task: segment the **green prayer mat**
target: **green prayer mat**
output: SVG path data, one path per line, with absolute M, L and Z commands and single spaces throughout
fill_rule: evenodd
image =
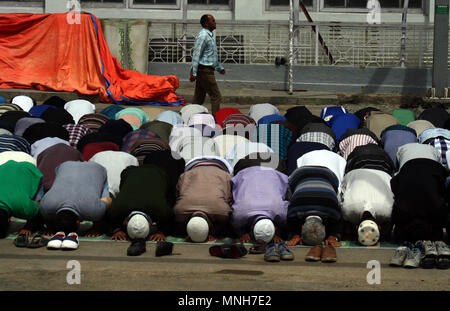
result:
M 379 249 L 394 249 L 401 245 L 392 244 L 385 242 L 380 242 L 373 246 L 364 246 L 360 244 L 356 241 L 340 241 L 341 245 L 340 248 L 356 248 Z M 26 221 L 21 219 L 11 218 L 9 233 L 7 239 L 15 239 L 17 235 L 12 233 L 21 229 L 25 225 Z M 81 241 L 103 241 L 118 242 L 111 240 L 110 236 L 104 234 L 98 237 L 88 237 L 80 236 L 79 239 Z M 195 244 L 192 242 L 187 242 L 185 238 L 183 237 L 167 236 L 167 241 L 177 244 L 178 243 Z M 207 245 L 220 244 L 232 243 L 234 239 L 230 238 L 224 238 L 202 243 Z M 92 225 L 92 222 L 81 222 L 80 227 L 79 234 L 82 235 L 89 230 Z M 306 247 L 310 248 L 312 246 L 301 245 L 297 246 L 298 247 Z M 243 243 L 247 246 L 253 245 L 253 243 Z M 148 241 L 148 243 L 157 243 L 152 241 Z M 127 241 L 118 241 L 121 242 L 129 242 Z

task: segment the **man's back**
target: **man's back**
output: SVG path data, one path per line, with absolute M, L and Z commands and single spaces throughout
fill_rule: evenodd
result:
M 67 161 L 58 166 L 55 171 L 56 176 L 53 184 L 49 191 L 44 196 L 41 201 L 41 210 L 44 216 L 50 217 L 59 210 L 67 208 L 72 210 L 79 215 L 81 221 L 85 220 L 96 221 L 100 220 L 103 216 L 107 205 L 99 199 L 105 195 L 105 189 L 107 178 L 106 169 L 99 164 L 92 162 Z

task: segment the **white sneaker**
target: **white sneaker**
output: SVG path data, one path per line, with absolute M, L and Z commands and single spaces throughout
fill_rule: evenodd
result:
M 64 232 L 57 232 L 49 241 L 47 244 L 47 249 L 55 250 L 61 248 L 63 240 L 67 237 L 66 236 Z
M 403 266 L 405 260 L 410 250 L 408 247 L 404 246 L 399 246 L 395 251 L 393 257 L 392 257 L 390 262 L 390 266 L 395 266 L 399 267 Z
M 362 222 L 361 222 L 358 228 L 358 241 L 363 245 L 367 246 L 371 246 L 377 244 L 379 240 L 380 235 L 379 230 L 377 225 L 374 221 L 370 220 L 366 220 Z
M 61 248 L 64 250 L 76 250 L 78 247 L 79 243 L 78 236 L 76 233 L 72 232 L 71 234 L 70 232 L 67 236 L 62 242 Z

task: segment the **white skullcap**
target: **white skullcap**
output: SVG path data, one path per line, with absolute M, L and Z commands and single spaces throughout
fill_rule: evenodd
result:
M 255 240 L 261 240 L 267 243 L 269 243 L 272 239 L 275 234 L 275 228 L 273 222 L 269 219 L 262 219 L 258 221 L 257 221 L 254 227 L 254 234 Z
M 29 97 L 24 95 L 18 95 L 20 96 L 16 96 L 12 99 L 12 103 L 18 105 L 24 111 L 28 112 L 34 105 L 32 98 Z
M 128 222 L 127 229 L 128 236 L 132 239 L 143 239 L 147 237 L 149 233 L 149 223 L 147 219 L 147 218 L 140 214 L 135 214 L 130 218 Z
M 191 218 L 187 224 L 187 232 L 189 236 L 193 242 L 205 242 L 208 236 L 209 230 L 209 226 L 207 221 L 202 217 L 198 216 L 195 216 Z

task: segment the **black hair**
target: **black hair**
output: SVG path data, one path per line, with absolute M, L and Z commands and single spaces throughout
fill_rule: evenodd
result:
M 7 211 L 2 209 L 0 209 L 0 238 L 6 238 L 9 224 L 9 216 Z
M 208 14 L 204 14 L 201 18 L 200 21 L 200 25 L 201 23 L 202 27 L 205 27 L 207 22 L 208 22 L 209 18 L 209 15 Z
M 72 232 L 76 232 L 78 228 L 78 224 L 77 222 L 79 219 L 77 215 L 73 212 L 69 210 L 64 210 L 57 213 L 56 218 L 55 224 L 55 228 L 57 232 L 62 231 L 66 233 L 67 234 Z

